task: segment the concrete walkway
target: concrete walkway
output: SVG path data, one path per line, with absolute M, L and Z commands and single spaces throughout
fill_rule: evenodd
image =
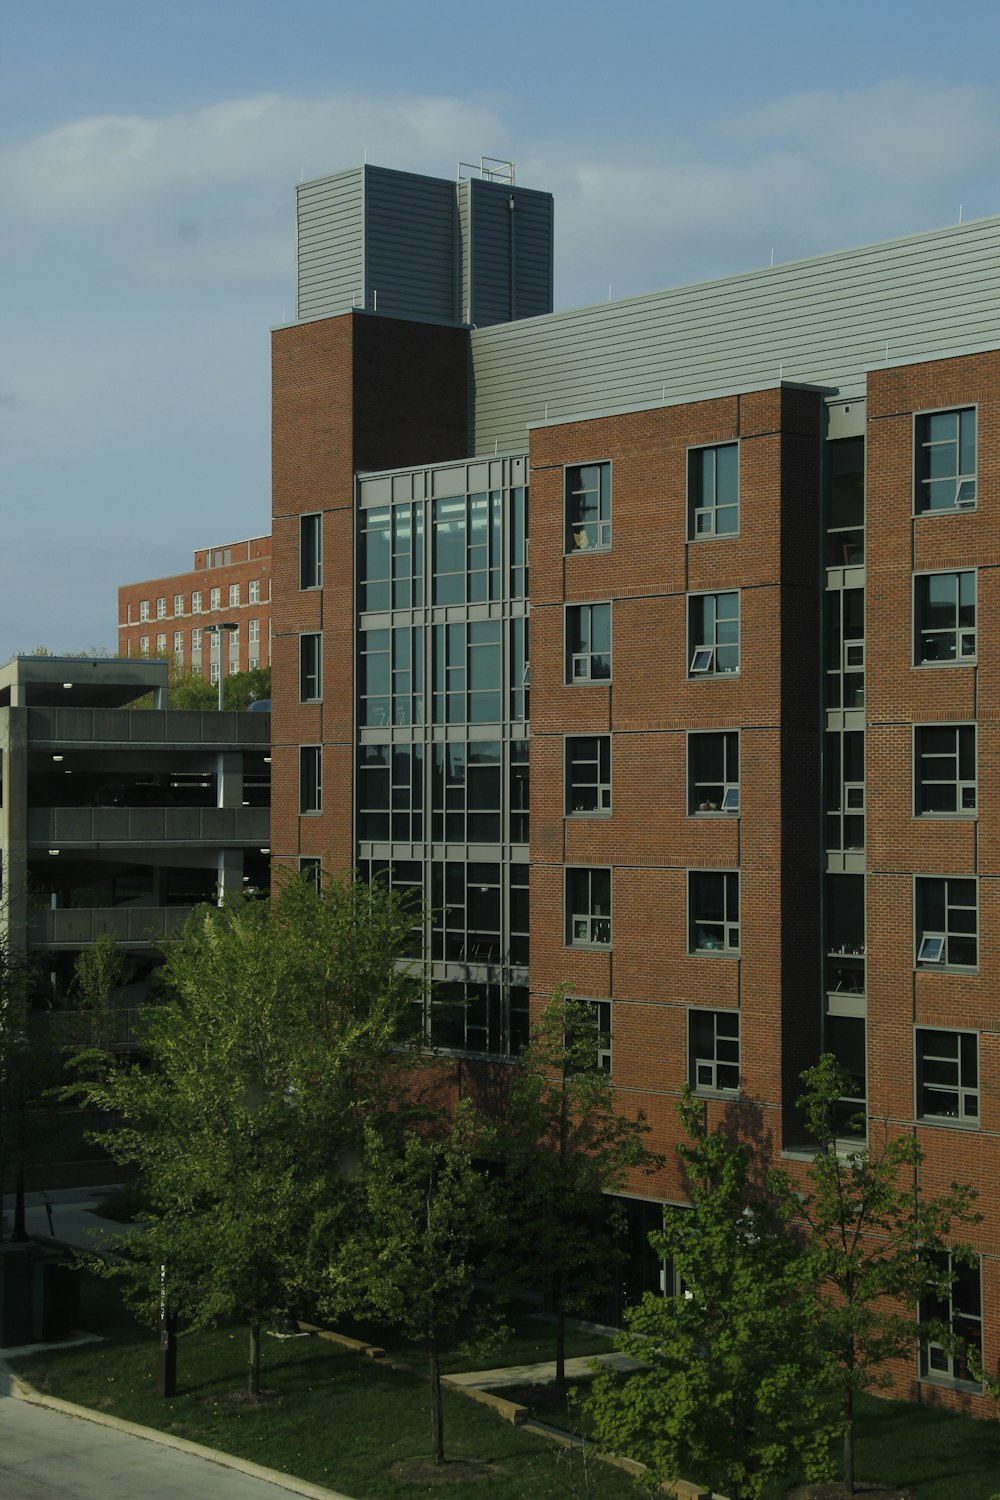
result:
M 448 1374 L 449 1383 L 472 1389 L 487 1390 L 507 1387 L 540 1385 L 550 1383 L 555 1379 L 555 1361 L 544 1361 L 535 1363 L 471 1372 Z M 577 1378 L 589 1375 L 591 1363 L 596 1359 L 602 1365 L 622 1371 L 628 1371 L 642 1368 L 641 1363 L 622 1354 L 614 1352 L 595 1356 L 576 1357 L 565 1360 L 566 1378 Z
M 97 1205 L 115 1189 L 108 1187 L 89 1187 L 57 1190 L 50 1193 L 33 1192 L 26 1195 L 25 1204 L 26 1231 L 30 1238 L 51 1239 L 58 1244 L 94 1252 L 104 1234 L 123 1232 L 129 1226 L 98 1216 L 94 1211 Z M 13 1195 L 7 1194 L 3 1200 L 3 1238 L 10 1238 L 13 1215 Z

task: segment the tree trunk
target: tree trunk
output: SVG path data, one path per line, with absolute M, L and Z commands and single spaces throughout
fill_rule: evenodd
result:
M 252 1398 L 260 1395 L 260 1324 L 255 1321 L 250 1324 L 249 1364 L 248 1369 L 248 1393 Z
M 555 1386 L 560 1395 L 565 1395 L 566 1387 L 565 1356 L 565 1315 L 560 1298 L 556 1306 L 556 1350 L 555 1373 Z
M 844 1440 L 843 1455 L 844 1481 L 849 1495 L 855 1494 L 854 1435 L 853 1404 L 853 1390 L 849 1390 L 846 1395 L 844 1406 Z
M 443 1437 L 443 1422 L 442 1399 L 437 1339 L 436 1334 L 431 1334 L 429 1341 L 430 1407 L 431 1413 L 431 1438 L 432 1460 L 435 1465 L 443 1465 L 445 1461 Z

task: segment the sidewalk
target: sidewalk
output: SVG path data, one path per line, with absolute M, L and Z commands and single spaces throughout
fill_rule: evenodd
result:
M 57 1244 L 89 1251 L 95 1251 L 95 1241 L 87 1231 L 96 1230 L 101 1235 L 123 1232 L 128 1226 L 99 1216 L 92 1210 L 115 1189 L 99 1186 L 56 1190 L 50 1193 L 32 1192 L 25 1196 L 25 1221 L 27 1234 L 34 1239 L 51 1240 Z M 14 1199 L 11 1193 L 3 1198 L 3 1237 L 9 1240 L 13 1219 Z

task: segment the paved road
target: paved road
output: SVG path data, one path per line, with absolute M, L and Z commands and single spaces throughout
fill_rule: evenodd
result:
M 5 1500 L 290 1500 L 290 1490 L 200 1457 L 10 1397 L 0 1397 L 0 1495 Z

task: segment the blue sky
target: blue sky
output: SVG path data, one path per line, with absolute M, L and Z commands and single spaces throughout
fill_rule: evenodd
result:
M 512 157 L 521 183 L 556 194 L 556 306 L 570 306 L 730 272 L 926 228 L 1000 211 L 1000 9 L 993 0 L 941 3 L 681 3 L 508 0 L 504 5 L 378 0 L 348 7 L 331 0 L 2 0 L 0 8 L 0 452 L 0 659 L 39 644 L 60 650 L 115 646 L 116 585 L 189 567 L 193 549 L 269 530 L 269 329 L 293 311 L 292 195 L 295 182 L 367 160 L 452 177 L 458 158 Z

